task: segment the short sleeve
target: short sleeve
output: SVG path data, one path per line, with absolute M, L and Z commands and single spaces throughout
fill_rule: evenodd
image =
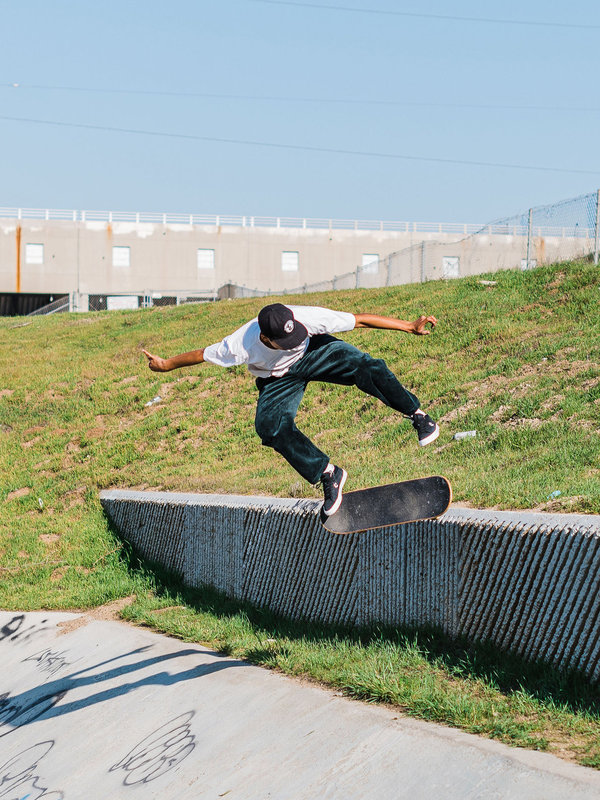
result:
M 213 364 L 225 367 L 230 367 L 247 363 L 248 361 L 248 354 L 246 350 L 242 345 L 240 339 L 240 332 L 237 331 L 233 334 L 226 337 L 220 342 L 209 346 L 204 349 L 204 360 Z
M 307 328 L 309 335 L 330 334 L 352 331 L 356 326 L 356 319 L 354 315 L 348 312 L 343 312 L 321 307 L 305 306 L 290 306 L 294 314 L 294 317 Z

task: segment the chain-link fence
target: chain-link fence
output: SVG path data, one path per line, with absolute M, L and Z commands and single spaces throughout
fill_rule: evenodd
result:
M 144 291 L 103 294 L 83 294 L 73 293 L 72 310 L 82 311 L 129 310 L 144 308 L 182 305 L 187 303 L 210 302 L 220 299 L 217 292 L 187 292 L 159 293 L 142 290 Z
M 182 305 L 188 303 L 213 302 L 223 298 L 220 290 L 216 292 L 189 292 L 168 294 L 154 293 L 146 291 L 103 294 L 86 294 L 73 292 L 29 313 L 28 316 L 52 314 L 62 312 L 129 310 L 143 308 Z M 231 290 L 225 297 L 242 296 Z M 239 290 L 244 287 L 234 287 Z
M 319 283 L 298 287 L 289 294 L 357 288 L 373 288 L 419 282 L 441 278 L 446 279 L 516 268 L 524 270 L 543 264 L 589 257 L 599 264 L 600 191 L 554 204 L 533 208 L 525 212 L 487 224 L 474 233 L 449 241 L 425 240 L 347 273 Z
M 490 223 L 473 232 L 449 241 L 436 241 L 433 234 L 414 245 L 358 267 L 351 271 L 317 283 L 302 285 L 286 291 L 257 290 L 229 283 L 208 293 L 190 292 L 157 293 L 147 290 L 99 295 L 72 294 L 34 312 L 38 314 L 71 311 L 134 309 L 154 306 L 177 305 L 193 302 L 212 302 L 220 299 L 311 293 L 343 289 L 374 288 L 440 279 L 447 279 L 517 268 L 527 270 L 542 264 L 590 257 L 597 265 L 599 260 L 600 191 L 552 204 L 533 208 L 525 212 Z

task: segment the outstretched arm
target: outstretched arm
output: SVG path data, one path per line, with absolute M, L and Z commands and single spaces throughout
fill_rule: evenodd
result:
M 425 335 L 431 332 L 426 325 L 430 325 L 432 330 L 437 323 L 437 319 L 433 316 L 427 316 L 423 315 L 413 322 L 406 321 L 372 314 L 361 313 L 355 315 L 356 323 L 355 328 L 370 328 L 402 331 L 419 335 Z
M 151 370 L 157 372 L 167 372 L 181 367 L 197 365 L 204 362 L 204 349 L 201 349 L 177 355 L 173 357 L 165 359 L 154 355 L 145 350 L 141 350 L 148 359 L 148 365 Z

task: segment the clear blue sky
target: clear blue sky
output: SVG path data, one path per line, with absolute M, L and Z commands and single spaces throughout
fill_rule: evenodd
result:
M 535 206 L 593 191 L 600 187 L 599 5 L 591 0 L 575 0 L 568 4 L 506 0 L 500 6 L 468 0 L 417 2 L 338 0 L 283 2 L 279 0 L 174 0 L 170 3 L 135 0 L 17 0 L 1 3 L 2 31 L 0 54 L 0 206 L 430 221 L 486 222 Z

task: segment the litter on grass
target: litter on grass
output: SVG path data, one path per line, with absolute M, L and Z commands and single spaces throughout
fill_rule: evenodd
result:
M 474 438 L 477 434 L 477 430 L 471 430 L 467 431 L 455 433 L 453 438 L 456 440 L 460 440 L 468 438 Z

